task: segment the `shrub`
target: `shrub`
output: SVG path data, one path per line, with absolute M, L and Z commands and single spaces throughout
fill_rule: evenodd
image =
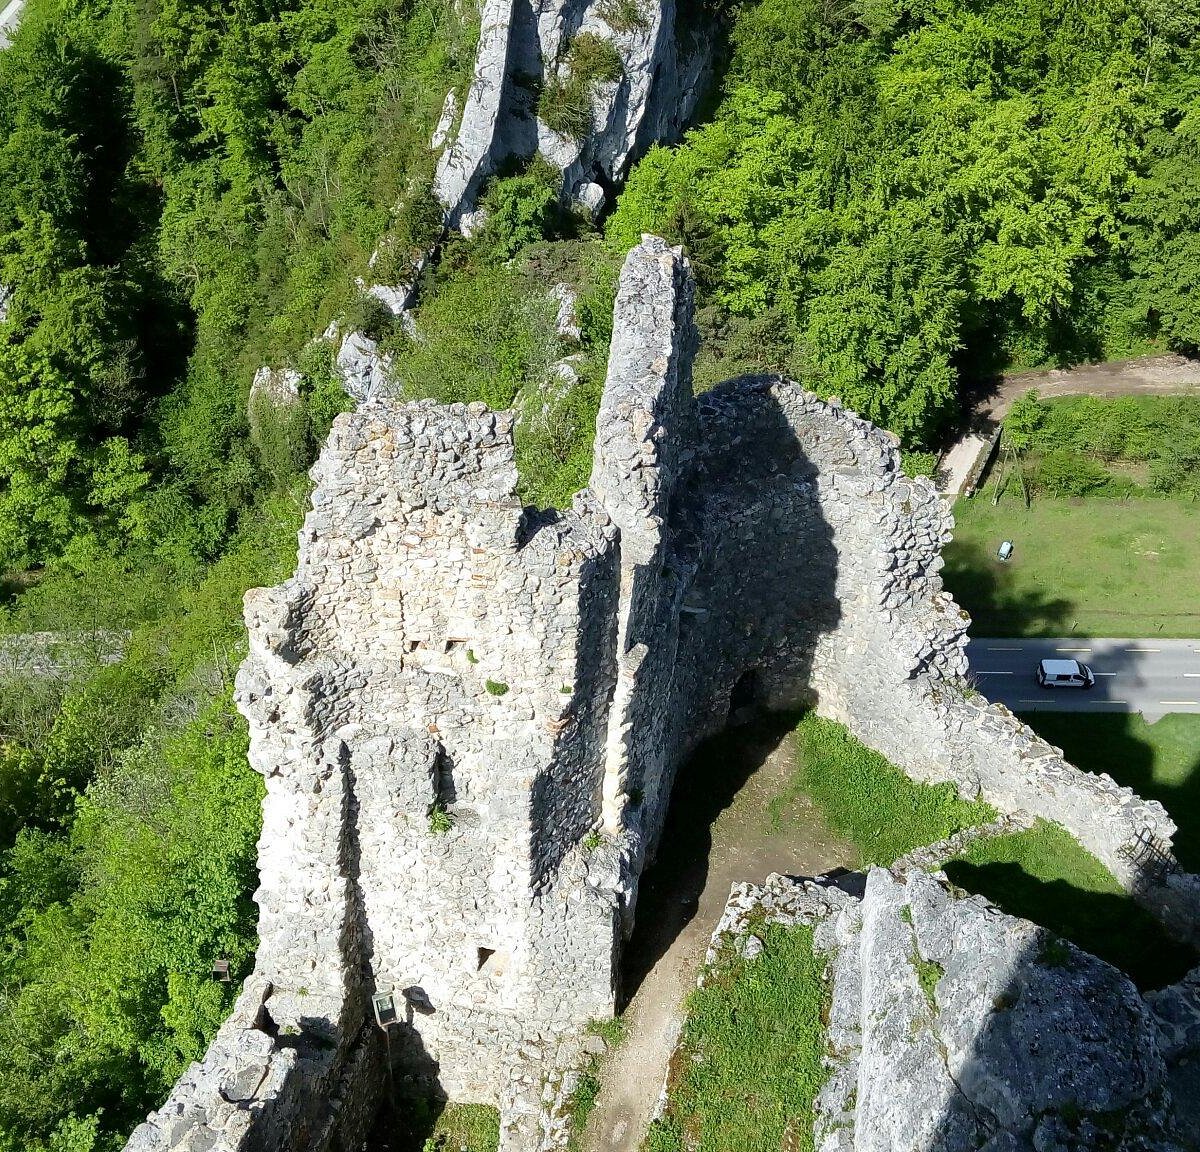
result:
M 597 368 L 591 368 L 575 383 L 553 381 L 546 386 L 530 389 L 516 433 L 516 461 L 520 476 L 522 500 L 540 507 L 568 507 L 574 494 L 586 486 L 591 471 L 595 425 L 604 382 Z
M 599 16 L 616 32 L 627 32 L 649 28 L 650 21 L 642 9 L 638 0 L 604 0 L 599 7 Z
M 555 329 L 556 307 L 543 286 L 529 286 L 515 269 L 499 266 L 465 270 L 435 284 L 419 314 L 420 337 L 398 336 L 392 347 L 397 354 L 397 372 L 406 399 L 431 397 L 444 403 L 482 401 L 495 410 L 509 407 L 526 380 L 544 378 L 560 347 Z
M 919 476 L 932 477 L 935 471 L 938 458 L 937 453 L 925 451 L 914 450 L 902 452 L 902 465 L 905 475 L 911 478 Z
M 1051 495 L 1062 497 L 1079 497 L 1102 492 L 1109 487 L 1111 478 L 1107 472 L 1100 464 L 1081 453 L 1066 449 L 1050 452 L 1039 462 L 1035 474 L 1035 483 L 1039 489 Z
M 537 157 L 525 172 L 493 183 L 481 201 L 487 212 L 487 221 L 476 242 L 487 256 L 498 261 L 508 260 L 523 248 L 549 235 L 553 225 L 562 178 L 559 169 Z
M 486 691 L 491 695 L 497 697 L 502 697 L 509 691 L 509 687 L 506 683 L 494 681 L 488 678 L 485 682 Z
M 442 803 L 438 802 L 433 805 L 429 812 L 429 830 L 431 834 L 440 835 L 448 833 L 453 827 L 453 818 Z
M 379 243 L 373 272 L 377 282 L 389 284 L 410 283 L 415 278 L 417 263 L 424 259 L 441 238 L 445 225 L 445 213 L 428 185 L 424 185 L 404 200 L 397 212 L 389 232 Z
M 253 396 L 249 406 L 251 440 L 257 451 L 260 465 L 277 490 L 284 490 L 292 478 L 306 467 L 310 452 L 310 430 L 308 409 L 298 398 L 277 400 L 265 392 Z
M 539 99 L 538 116 L 552 130 L 568 138 L 580 139 L 593 129 L 592 99 L 597 85 L 619 81 L 623 71 L 621 58 L 612 43 L 592 33 L 581 33 L 570 42 L 558 75 L 546 84 Z
M 311 384 L 304 398 L 307 407 L 311 448 L 310 459 L 314 458 L 327 437 L 336 415 L 354 410 L 355 401 L 347 394 L 339 381 L 330 374 Z
M 592 33 L 581 33 L 572 39 L 566 53 L 566 59 L 571 75 L 586 83 L 615 82 L 620 79 L 623 69 L 621 58 L 612 42 Z
M 375 341 L 381 341 L 394 331 L 398 321 L 389 308 L 378 297 L 366 292 L 359 292 L 345 311 L 343 319 L 346 330 L 360 332 Z

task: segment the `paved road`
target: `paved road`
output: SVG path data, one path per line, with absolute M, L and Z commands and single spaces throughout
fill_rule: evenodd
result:
M 1077 638 L 1055 639 L 973 639 L 967 649 L 971 669 L 980 690 L 989 698 L 1003 703 L 1015 711 L 1117 711 L 1140 712 L 1148 722 L 1170 712 L 1200 713 L 1200 640 Z M 1098 681 L 1092 690 L 1060 689 L 1039 689 L 1033 676 L 1039 661 L 1044 658 L 1077 659 L 1093 668 Z
M 16 25 L 23 7 L 25 0 L 0 0 L 0 48 L 6 47 L 8 40 L 8 34 Z

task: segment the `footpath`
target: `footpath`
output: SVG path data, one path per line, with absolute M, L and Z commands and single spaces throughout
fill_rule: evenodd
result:
M 686 995 L 694 988 L 713 931 L 724 909 L 733 882 L 761 882 L 772 872 L 796 876 L 815 876 L 840 867 L 858 867 L 857 854 L 851 845 L 832 834 L 804 796 L 772 811 L 771 804 L 785 792 L 794 772 L 795 750 L 792 733 L 766 723 L 735 730 L 722 739 L 719 753 L 711 754 L 721 772 L 709 772 L 699 756 L 682 767 L 666 829 L 658 861 L 641 879 L 635 932 L 625 952 L 626 992 L 634 992 L 624 1015 L 627 1035 L 610 1055 L 602 1073 L 602 1087 L 581 1142 L 586 1152 L 637 1152 L 654 1114 L 670 1058 L 684 1020 Z M 735 791 L 722 794 L 719 786 L 726 781 L 745 782 Z

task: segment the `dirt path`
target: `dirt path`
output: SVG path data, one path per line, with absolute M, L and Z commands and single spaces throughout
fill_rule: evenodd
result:
M 813 876 L 841 866 L 853 867 L 858 863 L 854 848 L 829 832 L 804 796 L 777 804 L 774 821 L 769 807 L 784 791 L 793 773 L 794 749 L 790 728 L 776 720 L 735 730 L 710 743 L 680 771 L 658 861 L 643 877 L 639 894 L 637 927 L 625 953 L 626 992 L 634 993 L 625 1014 L 628 1034 L 603 1071 L 602 1088 L 581 1143 L 586 1152 L 636 1152 L 642 1142 L 682 1023 L 684 998 L 691 989 L 733 882 L 762 880 L 771 872 Z
M 1154 396 L 1200 394 L 1200 360 L 1173 354 L 1160 355 L 1069 368 L 1006 374 L 964 400 L 964 419 L 956 439 L 942 454 L 938 479 L 940 490 L 951 496 L 959 493 L 996 429 L 1016 399 L 1032 388 L 1042 396 L 1089 395 L 1106 398 L 1142 395 Z
M 983 398 L 974 410 L 977 415 L 987 415 L 997 419 L 1003 416 L 1020 395 L 1034 387 L 1044 396 L 1089 395 L 1101 397 L 1114 397 L 1130 395 L 1167 395 L 1200 392 L 1200 360 L 1172 354 L 1161 355 L 1062 369 L 1004 375 L 992 394 Z

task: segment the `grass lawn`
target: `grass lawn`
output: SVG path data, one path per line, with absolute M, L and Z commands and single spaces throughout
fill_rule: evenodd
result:
M 1060 827 L 1041 821 L 1027 832 L 976 841 L 961 859 L 949 862 L 943 870 L 958 886 L 982 895 L 1008 913 L 1039 923 L 1125 972 L 1142 988 L 1160 988 L 1181 978 L 1197 962 L 1195 951 L 1170 939 L 1154 917 L 1134 903 L 1105 868 Z
M 960 861 L 950 862 L 945 871 L 958 886 L 983 895 L 1009 913 L 1036 922 L 1122 969 L 1144 987 L 1158 987 L 1177 979 L 1196 963 L 1196 952 L 1175 944 L 1151 915 L 1136 905 L 1102 864 L 1059 827 L 1041 821 L 1033 830 L 979 841 Z M 915 847 L 941 840 L 958 830 L 986 822 L 996 815 L 985 803 L 962 801 L 948 784 L 935 787 L 915 783 L 879 755 L 858 742 L 842 726 L 809 713 L 797 728 L 797 772 L 781 803 L 797 790 L 808 794 L 830 827 L 857 845 L 863 864 L 887 865 Z M 1184 725 L 1176 733 L 1175 754 L 1163 758 L 1183 776 L 1189 742 L 1195 756 L 1197 728 Z M 1038 730 L 1053 738 L 1041 721 L 1049 718 L 1069 724 L 1076 716 L 1038 714 Z M 1115 761 L 1122 754 L 1120 747 L 1107 750 Z M 1105 716 L 1128 723 L 1138 717 Z M 1200 717 L 1166 718 L 1199 722 Z M 1069 752 L 1070 742 L 1054 739 Z M 1102 768 L 1079 760 L 1080 767 Z
M 797 762 L 795 776 L 789 788 L 769 806 L 772 816 L 788 805 L 796 793 L 807 794 L 821 811 L 831 829 L 854 843 L 860 852 L 862 866 L 890 864 L 916 847 L 940 841 L 964 828 L 987 822 L 997 815 L 987 804 L 961 800 L 952 785 L 918 785 L 878 754 L 855 739 L 843 726 L 808 712 L 796 728 Z
M 1070 762 L 1088 771 L 1107 773 L 1145 798 L 1160 801 L 1179 827 L 1174 843 L 1177 857 L 1186 870 L 1200 873 L 1200 715 L 1170 714 L 1149 725 L 1140 715 L 1108 713 L 1055 713 L 1043 712 L 1020 717 L 1045 739 L 1063 749 Z
M 665 1115 L 652 1125 L 643 1148 L 648 1152 L 777 1152 L 809 1152 L 813 1147 L 813 1103 L 824 1078 L 822 1062 L 825 1040 L 822 1020 L 829 998 L 822 976 L 824 964 L 814 956 L 811 929 L 771 925 L 760 932 L 766 948 L 758 958 L 746 963 L 728 944 L 707 985 L 691 994 L 681 1045 L 672 1061 L 668 1084 L 669 1097 Z
M 945 550 L 945 585 L 973 618 L 973 636 L 1142 636 L 1186 637 L 1200 634 L 1200 527 L 1200 504 L 1178 499 L 1035 498 L 1028 511 L 1019 495 L 1006 495 L 994 508 L 986 491 L 955 503 L 956 538 Z M 1007 563 L 996 560 L 996 550 L 1004 538 L 1015 542 L 1013 558 Z

